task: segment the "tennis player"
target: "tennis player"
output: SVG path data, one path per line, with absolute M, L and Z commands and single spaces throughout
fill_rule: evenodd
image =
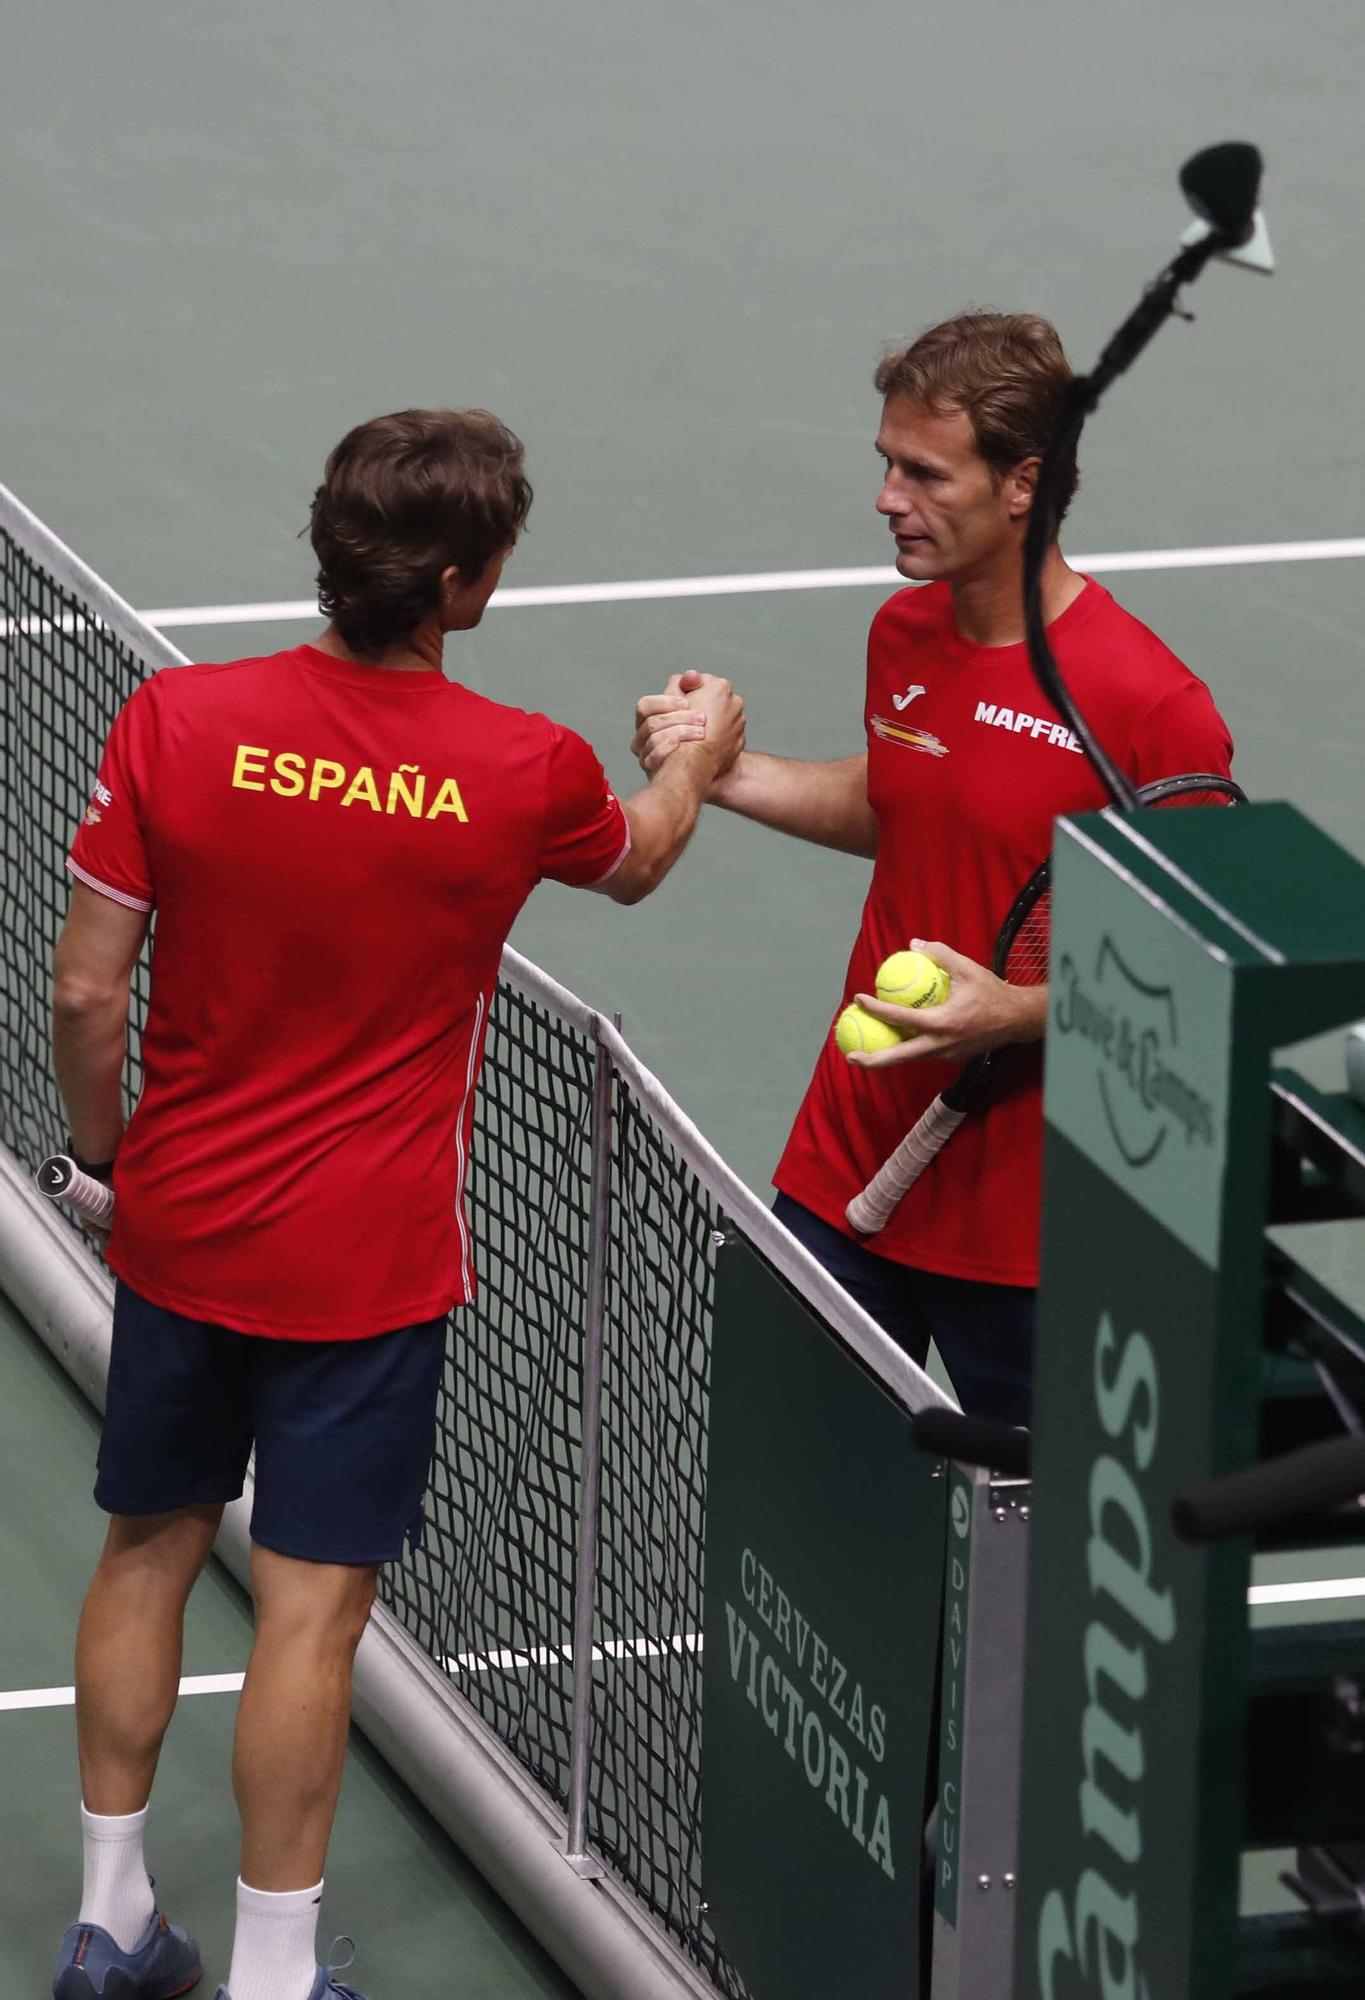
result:
M 272 656 L 156 673 L 118 714 L 68 865 L 75 886 L 55 958 L 54 1057 L 76 1158 L 118 1193 L 107 1261 L 118 1278 L 111 1371 L 95 1498 L 113 1519 L 80 1619 L 75 1676 L 85 1862 L 80 1914 L 63 1939 L 53 1984 L 59 2000 L 111 1994 L 165 2000 L 200 1977 L 197 1946 L 156 1911 L 142 1848 L 148 1798 L 178 1689 L 184 1605 L 256 1444 L 252 1577 L 257 1627 L 238 1715 L 233 1775 L 243 1829 L 235 1940 L 224 2000 L 316 2000 L 355 1993 L 316 1960 L 317 1907 L 346 1744 L 353 1655 L 375 1595 L 377 1569 L 420 1537 L 448 1310 L 472 1297 L 475 1259 L 463 1206 L 475 1088 L 502 946 L 525 899 L 544 878 L 633 904 L 656 888 L 686 845 L 703 797 L 743 746 L 742 706 L 722 682 L 698 691 L 705 731 L 622 804 L 585 740 L 553 721 L 487 700 L 443 675 L 443 637 L 478 625 L 532 501 L 519 441 L 484 412 L 407 411 L 360 425 L 330 455 L 310 520 L 327 628 L 316 641 Z M 121 1102 L 129 981 L 156 912 L 143 1094 L 125 1133 Z
M 888 1052 L 845 1059 L 828 1035 L 776 1175 L 778 1215 L 918 1362 L 934 1339 L 965 1409 L 1017 1424 L 1028 1419 L 1040 1225 L 1041 1057 L 1047 990 L 1008 987 L 987 969 L 993 940 L 1017 892 L 1050 849 L 1053 818 L 1107 802 L 1086 758 L 1034 682 L 1023 640 L 1021 555 L 1040 457 L 1071 375 L 1056 331 L 1038 316 L 979 312 L 948 320 L 882 361 L 874 380 L 884 402 L 876 445 L 885 473 L 876 505 L 895 542 L 897 571 L 910 584 L 873 617 L 868 647 L 864 753 L 811 763 L 746 751 L 712 789 L 711 801 L 790 835 L 874 859 L 873 874 L 840 1005 L 856 996 L 911 1037 Z M 1070 568 L 1054 541 L 1043 574 L 1043 609 L 1058 665 L 1100 738 L 1137 784 L 1186 772 L 1229 773 L 1231 739 L 1205 685 L 1101 586 Z M 855 1237 L 844 1210 L 968 1057 L 1009 1044 L 1023 1045 L 1004 1089 L 992 1089 L 870 1241 Z M 688 674 L 638 705 L 635 750 L 649 772 L 706 726 L 683 707 L 706 693 L 706 678 Z M 950 972 L 951 997 L 917 1013 L 868 1001 L 881 960 L 915 941 Z

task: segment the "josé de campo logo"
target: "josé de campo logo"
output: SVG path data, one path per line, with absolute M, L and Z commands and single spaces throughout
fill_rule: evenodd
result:
M 1125 1164 L 1137 1170 L 1152 1164 L 1169 1144 L 1212 1145 L 1215 1135 L 1214 1106 L 1181 1065 L 1179 1001 L 1172 985 L 1143 977 L 1126 959 L 1111 935 L 1105 932 L 1100 939 L 1092 972 L 1087 976 L 1070 953 L 1062 953 L 1055 970 L 1054 1023 L 1060 1034 L 1080 1037 L 1094 1049 L 1096 1084 L 1107 1128 Z

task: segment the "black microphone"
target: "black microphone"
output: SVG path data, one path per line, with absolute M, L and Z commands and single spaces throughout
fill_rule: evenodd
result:
M 1251 143 L 1230 141 L 1206 148 L 1189 159 L 1180 170 L 1179 184 L 1191 208 L 1216 234 L 1234 248 L 1247 243 L 1253 234 L 1263 168 L 1262 154 Z
M 1172 1500 L 1171 1521 L 1177 1536 L 1188 1542 L 1205 1542 L 1271 1529 L 1354 1502 L 1365 1492 L 1365 1438 L 1353 1435 L 1332 1438 L 1241 1469 L 1189 1488 Z
M 912 1422 L 912 1435 L 916 1446 L 932 1456 L 942 1456 L 966 1464 L 985 1467 L 1012 1478 L 1027 1479 L 1030 1473 L 1030 1433 L 1025 1429 L 1012 1427 L 996 1420 L 974 1418 L 936 1406 L 917 1413 Z

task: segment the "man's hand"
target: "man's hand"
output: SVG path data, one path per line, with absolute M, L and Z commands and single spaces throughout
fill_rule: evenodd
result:
M 730 682 L 692 670 L 670 677 L 663 694 L 643 697 L 636 706 L 636 732 L 630 748 L 647 775 L 652 776 L 675 749 L 705 739 L 710 732 L 710 713 L 718 698 L 716 690 L 723 690 L 733 698 Z M 721 768 L 728 770 L 738 754 L 737 750 Z
M 694 714 L 700 717 L 702 728 L 700 740 L 714 760 L 714 781 L 723 778 L 732 768 L 745 748 L 745 709 L 743 699 L 735 694 L 729 681 L 715 676 L 692 673 L 681 677 L 684 684 L 690 682 L 696 685 L 686 689 L 689 701 L 689 718 Z
M 867 795 L 866 753 L 831 760 L 809 761 L 787 759 L 745 749 L 742 726 L 737 738 L 727 738 L 723 757 L 706 793 L 706 801 L 780 831 L 832 849 L 869 858 L 877 854 L 878 825 Z M 725 696 L 736 701 L 728 682 L 693 670 L 671 677 L 663 693 L 642 698 L 636 708 L 636 731 L 630 749 L 652 780 L 680 750 L 695 755 L 697 745 L 707 746 L 724 724 L 713 712 Z
M 858 1004 L 882 1021 L 908 1034 L 904 1042 L 876 1053 L 854 1053 L 846 1060 L 863 1069 L 885 1068 L 927 1059 L 962 1062 L 1008 1044 L 1041 1040 L 1046 1026 L 1047 988 L 1009 986 L 986 967 L 940 942 L 915 940 L 911 944 L 944 967 L 951 979 L 950 998 L 938 1005 L 909 1009 L 879 1001 L 874 995 L 857 994 Z
M 673 746 L 677 751 L 648 766 L 649 782 L 623 805 L 631 833 L 630 849 L 616 869 L 599 887 L 617 903 L 635 903 L 653 891 L 669 872 L 689 839 L 704 801 L 735 765 L 744 748 L 744 704 L 724 678 L 696 675 L 685 743 Z

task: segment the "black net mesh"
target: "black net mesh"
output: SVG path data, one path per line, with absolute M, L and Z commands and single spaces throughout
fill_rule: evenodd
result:
M 719 1209 L 630 1090 L 618 1084 L 613 1125 L 613 1172 L 603 1402 L 604 1448 L 599 1617 L 607 1663 L 599 1672 L 595 1720 L 594 1835 L 600 1846 L 721 1991 L 737 1996 L 745 1991 L 704 1920 L 700 1867 L 701 1648 L 707 1428 L 714 1273 L 713 1238 L 724 1222 Z
M 593 1044 L 583 1031 L 504 981 L 495 1001 L 477 1112 L 470 1198 L 479 1273 L 478 1302 L 453 1317 L 423 1545 L 383 1573 L 386 1605 L 541 1785 L 563 1804 L 569 1779 L 573 1602 L 581 1428 L 581 1361 L 589 1232 Z M 618 1082 L 615 1099 L 603 1397 L 604 1453 L 590 1839 L 723 1994 L 744 1992 L 705 1923 L 700 1884 L 699 1823 L 703 1529 L 715 1206 L 642 1105 Z M 64 1122 L 49 1063 L 50 955 L 68 902 L 63 860 L 88 799 L 108 727 L 150 663 L 44 572 L 18 541 L 0 527 L 0 640 L 4 661 L 3 1032 L 3 1142 L 29 1167 L 59 1142 Z M 134 981 L 128 1108 L 141 1085 L 135 1047 L 147 997 L 145 962 Z
M 580 1353 L 586 1283 L 592 1054 L 588 1039 L 504 985 L 493 1008 L 475 1128 L 469 1197 L 479 1276 L 478 1300 L 453 1317 L 423 1547 L 384 1572 L 384 1601 L 434 1660 L 440 1661 L 482 1716 L 558 1799 L 567 1796 L 572 1685 L 567 1652 L 572 1636 L 580 1430 Z
M 20 1159 L 35 1164 L 59 1142 L 65 1123 L 51 1072 L 49 1010 L 51 956 L 69 899 L 64 859 L 89 798 L 105 736 L 118 708 L 149 671 L 145 662 L 73 593 L 59 586 L 10 534 L 0 528 L 0 769 L 4 774 L 0 812 L 3 825 L 0 906 L 4 1025 L 0 1040 L 0 1137 Z M 141 1086 L 138 1038 L 148 996 L 146 957 L 135 972 L 125 1099 L 129 1112 Z

